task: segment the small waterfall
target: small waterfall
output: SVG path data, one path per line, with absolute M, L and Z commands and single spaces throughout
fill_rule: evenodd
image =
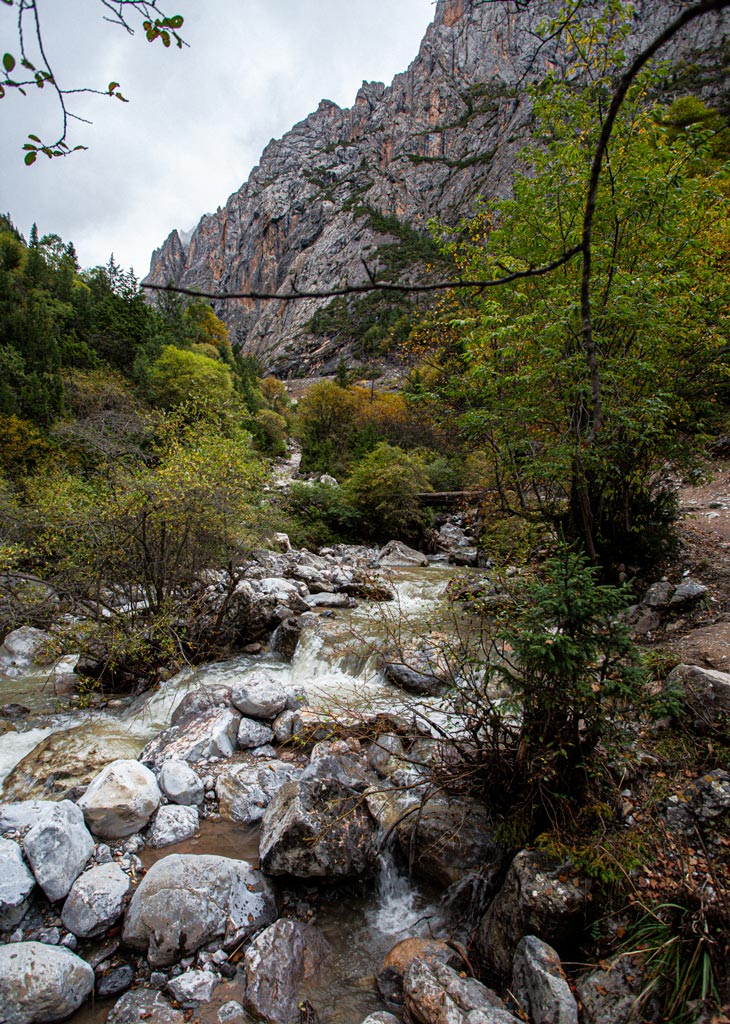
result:
M 424 907 L 417 891 L 406 874 L 399 869 L 391 849 L 386 849 L 379 855 L 379 869 L 377 885 L 377 905 L 368 912 L 369 925 L 385 936 L 396 938 L 409 936 L 420 930 L 419 923 L 425 922 Z

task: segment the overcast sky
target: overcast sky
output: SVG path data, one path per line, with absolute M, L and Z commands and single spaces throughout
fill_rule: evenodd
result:
M 265 145 L 312 112 L 323 97 L 349 108 L 363 79 L 389 82 L 412 61 L 435 10 L 433 0 L 172 0 L 161 4 L 166 14 L 182 14 L 186 21 L 181 31 L 191 49 L 164 49 L 160 41 L 148 44 L 141 29 L 133 36 L 103 21 L 104 7 L 96 0 L 36 0 L 44 29 L 45 49 L 59 81 L 67 87 L 93 86 L 106 89 L 110 81 L 118 81 L 129 103 L 102 96 L 70 96 L 69 109 L 94 121 L 90 126 L 72 121 L 69 143 L 88 145 L 89 149 L 62 160 L 40 156 L 33 167 L 24 166 L 22 148 L 28 134 L 57 138 L 61 116 L 48 87 L 24 97 L 10 91 L 0 103 L 0 212 L 8 212 L 26 238 L 34 221 L 41 235 L 53 232 L 74 243 L 83 268 L 106 262 L 111 252 L 124 268 L 132 267 L 140 278 L 148 272 L 150 256 L 173 228 L 192 229 L 202 214 L 215 210 L 245 181 Z M 18 54 L 14 26 L 18 8 L 0 4 L 0 51 Z

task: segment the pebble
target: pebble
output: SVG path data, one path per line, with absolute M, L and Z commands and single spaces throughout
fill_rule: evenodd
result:
M 69 932 L 61 939 L 60 945 L 64 946 L 72 951 L 76 950 L 78 946 L 78 939 L 74 934 Z
M 150 976 L 149 983 L 152 988 L 159 990 L 164 989 L 167 984 L 168 978 L 164 972 L 158 971 L 153 971 Z

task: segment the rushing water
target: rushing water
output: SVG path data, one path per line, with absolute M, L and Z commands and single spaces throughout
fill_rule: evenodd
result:
M 134 758 L 150 738 L 168 725 L 174 709 L 186 692 L 195 687 L 235 683 L 252 671 L 263 668 L 278 675 L 284 685 L 304 687 L 311 707 L 343 716 L 349 709 L 359 715 L 364 708 L 398 712 L 406 705 L 403 694 L 384 681 L 379 665 L 381 651 L 393 641 L 407 644 L 412 637 L 445 629 L 439 600 L 454 570 L 442 567 L 414 570 L 394 570 L 391 581 L 397 599 L 380 607 L 364 601 L 350 611 L 323 612 L 302 635 L 291 665 L 274 654 L 245 655 L 183 671 L 116 715 L 110 711 L 55 713 L 21 732 L 7 734 L 0 739 L 0 783 L 13 769 L 22 791 L 24 765 L 29 774 L 57 771 L 59 762 L 87 768 L 121 756 Z M 314 922 L 332 945 L 332 957 L 305 993 L 326 1024 L 358 1024 L 367 1014 L 383 1008 L 374 980 L 386 952 L 404 936 L 428 932 L 429 902 L 399 869 L 387 851 L 381 858 L 377 883 L 369 893 L 317 902 Z M 204 821 L 197 836 L 183 845 L 144 851 L 145 866 L 173 852 L 217 853 L 254 862 L 257 858 L 257 831 L 221 821 Z M 213 1002 L 195 1016 L 203 1024 L 217 1023 L 217 1008 L 229 998 L 242 999 L 240 981 L 220 985 Z M 0 680 L 0 703 L 16 700 L 25 704 L 36 680 L 29 675 L 11 681 L 5 690 Z M 85 1006 L 72 1019 L 72 1024 L 95 1024 L 105 1020 L 110 1005 Z M 36 703 L 32 710 L 49 711 L 53 708 Z

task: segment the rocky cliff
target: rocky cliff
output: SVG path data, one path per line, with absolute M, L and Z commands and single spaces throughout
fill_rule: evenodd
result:
M 526 86 L 567 61 L 558 43 L 544 40 L 537 27 L 562 9 L 559 0 L 441 0 L 414 62 L 388 86 L 364 82 L 349 110 L 323 99 L 316 111 L 266 148 L 246 183 L 216 213 L 203 217 L 187 244 L 175 230 L 153 255 L 148 281 L 219 291 L 277 291 L 293 283 L 304 291 L 364 280 L 363 260 L 377 264 L 379 247 L 390 238 L 418 250 L 419 233 L 433 216 L 452 222 L 469 212 L 478 196 L 506 195 L 518 155 L 529 134 L 530 104 Z M 280 375 L 293 376 L 332 370 L 340 356 L 343 333 L 328 329 L 328 319 L 312 326 L 312 316 L 328 303 L 306 299 L 295 303 L 232 301 L 217 304 L 216 312 L 228 323 L 234 342 Z M 677 91 L 708 91 L 714 101 L 730 101 L 727 70 L 729 17 L 706 15 L 690 35 L 672 47 Z M 625 48 L 634 51 L 683 6 L 680 0 L 636 0 L 633 31 Z M 590 0 L 584 13 L 604 7 L 602 0 Z

